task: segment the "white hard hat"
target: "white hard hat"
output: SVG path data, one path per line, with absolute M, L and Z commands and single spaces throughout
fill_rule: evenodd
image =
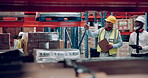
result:
M 23 32 L 19 32 L 19 35 L 17 36 L 21 36 L 25 33 Z
M 135 21 L 139 21 L 145 24 L 145 20 L 144 17 L 140 16 L 138 16 L 135 20 Z

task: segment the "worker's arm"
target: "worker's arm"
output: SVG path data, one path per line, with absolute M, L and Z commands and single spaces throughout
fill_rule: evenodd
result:
M 91 30 L 90 30 L 88 25 L 86 23 L 84 27 L 87 31 L 85 32 L 87 33 L 89 37 L 93 37 L 94 38 L 98 37 L 98 30 L 95 30 L 95 32 L 91 32 Z
M 148 31 L 145 35 L 145 40 L 146 46 L 142 47 L 142 50 L 148 51 Z
M 91 32 L 89 28 L 87 31 L 88 36 L 90 37 L 97 38 L 98 36 L 98 30 L 94 31 L 96 32 Z
M 118 36 L 119 36 L 117 40 L 117 43 L 116 44 L 112 44 L 113 46 L 113 48 L 120 48 L 123 44 L 122 39 L 119 31 Z

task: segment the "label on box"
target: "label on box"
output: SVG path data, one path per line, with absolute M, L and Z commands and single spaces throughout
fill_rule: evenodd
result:
M 54 51 L 50 50 L 52 51 L 48 50 L 50 51 L 45 50 L 41 49 L 43 50 L 38 49 L 35 51 L 35 55 L 33 55 L 37 58 L 34 60 L 38 63 L 54 62 L 63 61 L 66 59 L 68 59 L 75 60 L 80 59 L 80 54 L 79 50 L 74 51 L 70 51 L 66 50 L 68 51 L 62 50 L 64 51 L 60 50 L 55 51 L 54 49 Z

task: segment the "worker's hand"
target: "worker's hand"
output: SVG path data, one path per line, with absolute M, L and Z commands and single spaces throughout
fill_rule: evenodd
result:
M 142 50 L 142 47 L 140 46 L 137 47 L 139 48 L 137 49 Z
M 107 47 L 108 49 L 112 49 L 113 48 L 112 44 L 108 44 Z
M 89 29 L 89 28 L 88 24 L 85 24 L 84 27 L 85 29 Z

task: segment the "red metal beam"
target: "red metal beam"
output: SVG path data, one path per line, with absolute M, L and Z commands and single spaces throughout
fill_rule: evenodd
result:
M 123 35 L 129 35 L 133 32 L 120 32 L 122 36 Z
M 0 22 L 0 27 L 69 27 L 80 26 L 78 27 L 83 26 L 85 25 L 83 24 L 87 22 L 84 21 L 80 22 L 45 22 L 31 21 L 28 21 L 24 22 Z
M 112 13 L 116 16 L 126 16 L 139 15 L 145 15 L 145 12 L 114 12 Z
M 18 0 L 0 0 L 3 2 L 9 2 L 20 3 L 24 3 L 31 2 L 29 3 L 38 2 L 42 3 L 47 2 L 66 2 L 64 3 L 69 2 L 76 2 L 85 3 L 86 2 L 90 3 L 93 2 L 91 3 L 98 2 L 102 2 L 106 3 L 109 2 L 107 3 L 112 2 L 131 2 L 129 3 L 133 2 L 131 3 L 138 2 L 147 2 L 147 0 L 106 0 L 108 1 L 104 0 L 20 0 L 22 1 Z

